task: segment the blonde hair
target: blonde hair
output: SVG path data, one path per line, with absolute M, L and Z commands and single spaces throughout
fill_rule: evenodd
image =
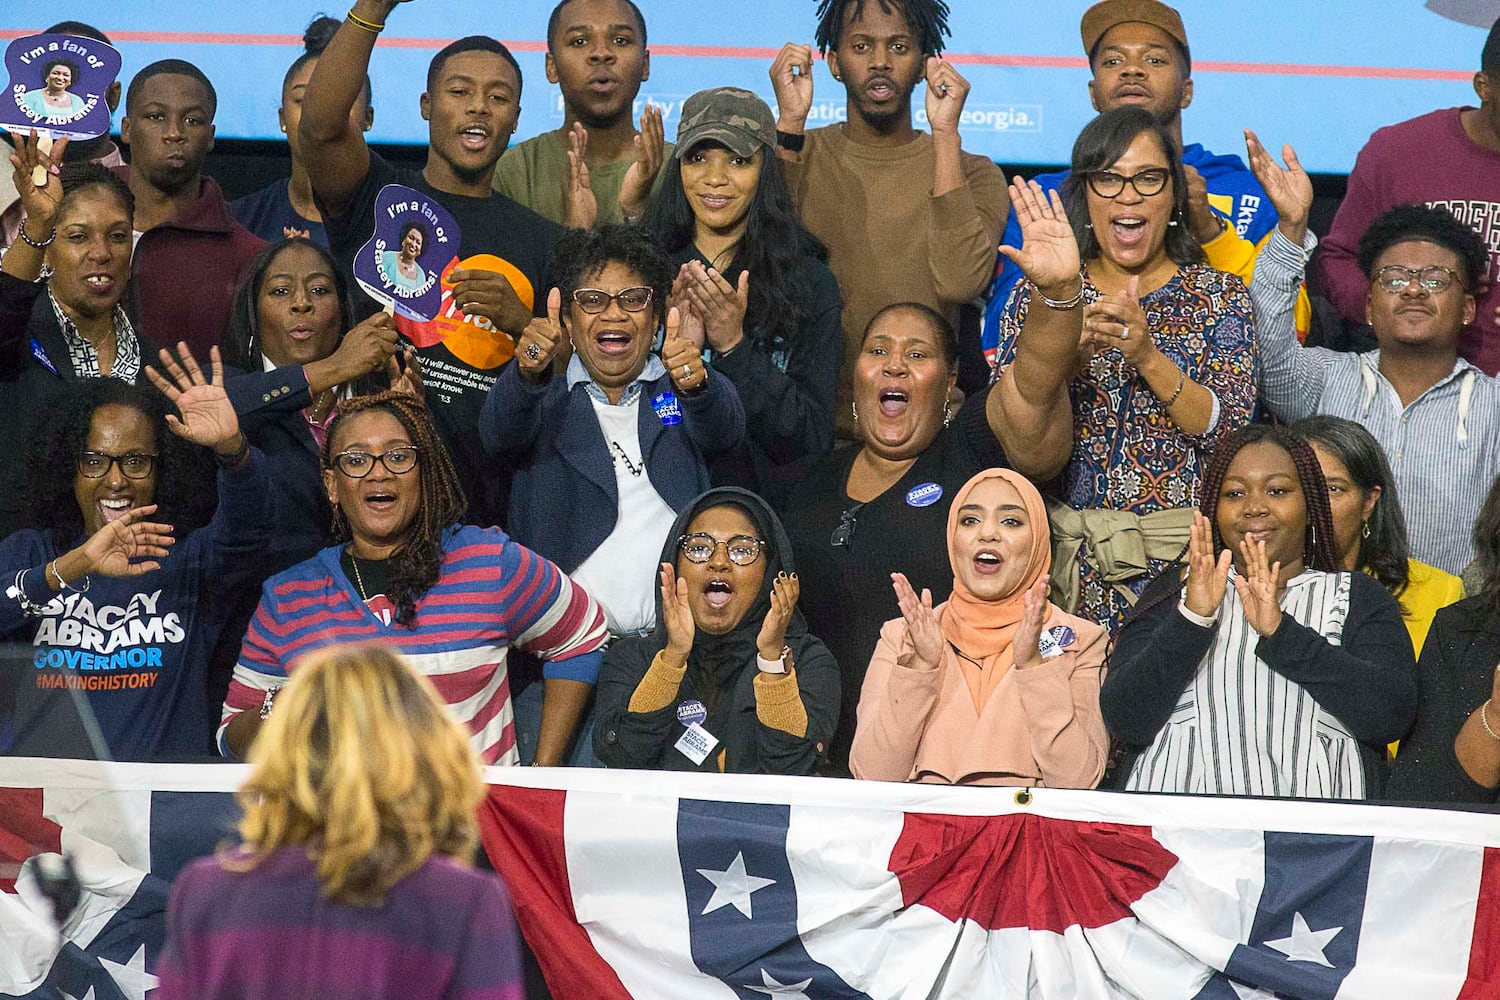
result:
M 239 829 L 245 846 L 225 863 L 246 871 L 280 848 L 303 844 L 314 859 L 325 898 L 357 905 L 379 906 L 389 889 L 436 853 L 469 862 L 477 840 L 475 812 L 485 792 L 480 765 L 464 728 L 451 716 L 428 679 L 416 673 L 397 653 L 375 644 L 327 648 L 304 659 L 297 666 L 250 751 L 252 773 L 237 795 L 244 814 Z

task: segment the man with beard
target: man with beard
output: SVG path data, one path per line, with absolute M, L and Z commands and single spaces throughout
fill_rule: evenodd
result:
M 845 345 L 837 411 L 842 433 L 852 436 L 850 372 L 867 324 L 880 309 L 895 302 L 916 302 L 937 310 L 957 328 L 959 307 L 982 294 L 993 271 L 995 248 L 1008 205 L 1005 180 L 989 159 L 962 151 L 958 124 L 971 85 L 941 56 L 949 6 L 942 0 L 821 0 L 815 41 L 847 95 L 847 122 L 805 131 L 813 107 L 812 52 L 810 46 L 788 43 L 770 68 L 778 106 L 778 145 L 804 226 L 824 243 L 845 303 L 842 321 Z M 925 79 L 928 133 L 919 132 L 912 124 L 912 94 Z
M 581 228 L 641 217 L 672 144 L 665 143 L 661 109 L 649 106 L 642 111 L 639 133 L 632 122 L 634 103 L 642 83 L 650 77 L 650 61 L 645 20 L 633 0 L 563 0 L 552 10 L 547 29 L 546 77 L 561 89 L 565 119 L 562 126 L 512 147 L 503 155 L 494 173 L 493 188 L 558 224 Z
M 130 166 L 112 168 L 126 181 L 134 198 L 133 227 L 138 235 L 132 263 L 132 280 L 140 319 L 138 330 L 144 340 L 162 344 L 187 343 L 199 361 L 207 362 L 210 348 L 220 343 L 229 320 L 235 291 L 255 255 L 265 244 L 233 219 L 218 183 L 202 174 L 203 163 L 213 147 L 217 96 L 211 82 L 196 66 L 183 60 L 169 59 L 149 64 L 133 77 L 126 94 L 126 114 L 121 123 L 121 140 L 130 150 Z
M 1199 144 L 1183 146 L 1182 113 L 1193 99 L 1190 50 L 1179 12 L 1158 0 L 1102 0 L 1086 10 L 1081 23 L 1082 42 L 1093 76 L 1088 86 L 1092 107 L 1102 113 L 1123 106 L 1138 105 L 1150 110 L 1176 139 L 1188 181 L 1190 210 L 1188 219 L 1174 220 L 1174 225 L 1186 225 L 1203 247 L 1209 264 L 1251 282 L 1257 248 L 1277 225 L 1277 214 L 1247 166 L 1237 155 L 1215 155 Z M 1002 255 L 991 290 L 986 316 L 984 346 L 991 353 L 998 338 L 1000 317 L 1021 271 Z M 1021 227 L 1012 213 L 1000 243 L 1020 247 Z M 1042 174 L 1034 179 L 1046 190 L 1060 189 L 1068 171 Z M 1297 326 L 1300 335 L 1306 332 L 1311 311 L 1303 294 L 1298 301 Z
M 477 34 L 456 40 L 439 51 L 430 62 L 420 111 L 429 124 L 429 150 L 421 171 L 394 167 L 368 148 L 362 131 L 349 125 L 349 110 L 362 92 L 374 44 L 398 0 L 358 0 L 321 56 L 306 89 L 299 132 L 317 203 L 323 216 L 333 254 L 346 275 L 352 275 L 352 259 L 374 231 L 374 209 L 379 190 L 390 183 L 409 186 L 444 206 L 456 220 L 461 236 L 456 266 L 443 269 L 440 313 L 432 322 L 396 318 L 396 326 L 418 349 L 429 407 L 455 459 L 469 503 L 468 524 L 498 525 L 505 510 L 501 482 L 478 439 L 479 412 L 500 368 L 514 354 L 514 341 L 534 315 L 545 315 L 550 256 L 562 229 L 490 188 L 495 166 L 515 129 L 520 111 L 522 73 L 512 54 L 498 40 Z M 378 309 L 370 299 L 357 293 L 356 320 Z

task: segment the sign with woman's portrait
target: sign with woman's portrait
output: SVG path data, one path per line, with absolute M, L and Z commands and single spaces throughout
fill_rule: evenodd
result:
M 112 119 L 104 95 L 120 73 L 121 55 L 112 46 L 90 38 L 64 34 L 39 34 L 16 39 L 6 48 L 5 65 L 10 78 L 5 96 L 0 102 L 0 127 L 25 135 L 38 130 L 75 139 L 89 139 L 108 133 Z
M 442 273 L 456 262 L 460 238 L 456 221 L 440 204 L 415 189 L 395 184 L 383 187 L 376 199 L 374 234 L 359 251 L 354 262 L 355 279 L 365 291 L 396 314 L 418 321 L 430 321 L 439 313 Z

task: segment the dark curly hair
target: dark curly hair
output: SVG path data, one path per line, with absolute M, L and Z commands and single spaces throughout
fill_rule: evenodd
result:
M 76 62 L 67 58 L 53 58 L 44 64 L 41 70 L 40 79 L 44 87 L 52 69 L 57 66 L 63 66 L 70 71 L 70 79 L 69 88 L 79 80 L 80 68 Z
M 86 447 L 96 410 L 113 404 L 133 409 L 145 416 L 152 427 L 158 453 L 154 498 L 159 510 L 151 519 L 173 525 L 178 539 L 208 522 L 216 499 L 208 450 L 197 447 L 168 431 L 165 419 L 170 407 L 159 392 L 111 378 L 80 379 L 49 401 L 47 432 L 32 441 L 27 492 L 30 525 L 50 533 L 61 551 L 73 546 L 84 530 L 84 519 L 75 495 L 77 459 Z
M 422 241 L 422 247 L 425 251 L 429 242 L 429 235 L 427 230 L 421 222 L 415 219 L 409 219 L 401 225 L 399 230 L 398 245 L 404 242 L 406 235 L 413 230 L 417 231 L 421 235 Z
M 284 75 L 282 86 L 283 100 L 293 77 L 309 62 L 319 57 L 330 42 L 343 22 L 338 19 L 319 13 L 307 26 L 303 35 L 304 52 L 295 59 Z M 372 94 L 370 78 L 365 74 L 361 96 L 366 106 L 371 106 Z
M 772 150 L 762 150 L 759 183 L 747 211 L 745 232 L 735 251 L 732 265 L 749 271 L 751 277 L 744 333 L 758 349 L 769 351 L 795 340 L 805 319 L 804 306 L 812 292 L 805 270 L 797 265 L 803 257 L 827 260 L 827 248 L 801 225 L 779 159 Z M 696 234 L 696 219 L 682 183 L 680 161 L 674 157 L 667 162 L 659 179 L 660 190 L 650 203 L 642 223 L 667 253 L 675 256 L 692 247 Z
M 1165 242 L 1166 253 L 1171 260 L 1181 266 L 1205 261 L 1204 252 L 1188 225 L 1188 188 L 1180 153 L 1172 136 L 1152 113 L 1141 107 L 1127 106 L 1102 113 L 1089 122 L 1080 133 L 1073 147 L 1069 176 L 1062 182 L 1061 195 L 1080 250 L 1081 259 L 1086 262 L 1101 256 L 1101 246 L 1091 226 L 1087 197 L 1087 178 L 1090 173 L 1110 169 L 1126 152 L 1139 134 L 1150 133 L 1156 137 L 1169 164 L 1173 202 L 1172 219 L 1176 224 L 1168 227 Z
M 816 12 L 818 22 L 815 32 L 815 43 L 824 55 L 831 49 L 837 49 L 841 41 L 846 22 L 861 17 L 867 2 L 878 2 L 882 10 L 888 13 L 899 13 L 907 22 L 917 39 L 920 50 L 926 55 L 938 55 L 945 49 L 944 37 L 951 35 L 948 24 L 949 6 L 944 0 L 820 0 Z
M 636 224 L 611 224 L 591 230 L 577 229 L 567 231 L 558 242 L 553 253 L 551 274 L 566 307 L 574 292 L 610 263 L 618 263 L 638 274 L 652 290 L 652 312 L 658 330 L 663 325 L 667 311 L 667 300 L 675 273 L 669 259 L 643 226 Z
M 1367 277 L 1373 280 L 1376 261 L 1391 246 L 1408 242 L 1430 242 L 1458 255 L 1462 283 L 1466 291 L 1473 292 L 1488 272 L 1490 255 L 1484 241 L 1473 228 L 1461 222 L 1447 209 L 1417 204 L 1404 204 L 1390 209 L 1375 219 L 1361 237 L 1357 256 L 1358 264 Z
M 1360 541 L 1356 567 L 1368 572 L 1394 596 L 1399 597 L 1408 583 L 1410 550 L 1405 522 L 1393 474 L 1381 445 L 1363 426 L 1353 421 L 1329 415 L 1317 415 L 1300 420 L 1290 426 L 1291 432 L 1327 450 L 1345 466 L 1355 486 L 1366 495 L 1378 486 L 1381 494 L 1366 525 L 1370 533 Z
M 453 462 L 423 401 L 403 392 L 386 392 L 357 397 L 343 403 L 326 436 L 321 452 L 321 468 L 331 471 L 341 428 L 354 416 L 374 411 L 387 412 L 401 424 L 418 451 L 417 472 L 420 490 L 419 507 L 407 541 L 391 559 L 392 572 L 388 597 L 396 604 L 395 623 L 407 628 L 416 628 L 416 604 L 438 581 L 443 560 L 442 539 L 445 532 L 463 519 L 468 505 Z M 341 545 L 353 539 L 347 520 L 335 509 L 332 516 L 334 542 Z

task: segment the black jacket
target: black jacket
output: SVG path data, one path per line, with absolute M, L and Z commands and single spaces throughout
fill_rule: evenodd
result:
M 594 750 L 608 766 L 648 769 L 718 771 L 720 751 L 724 752 L 723 770 L 736 773 L 808 774 L 825 755 L 838 718 L 840 681 L 837 664 L 822 642 L 807 632 L 799 611 L 794 615 L 786 634 L 807 723 L 806 734 L 800 738 L 761 722 L 757 712 L 756 673 L 756 639 L 770 604 L 770 588 L 778 571 L 796 572 L 790 548 L 779 520 L 762 499 L 741 489 L 719 488 L 700 496 L 677 518 L 664 549 L 661 561 L 676 562 L 678 539 L 698 512 L 730 501 L 747 509 L 767 545 L 761 557 L 766 571 L 759 595 L 736 628 L 723 637 L 697 633 L 685 675 L 669 705 L 650 713 L 629 712 L 629 703 L 656 655 L 667 645 L 659 592 L 657 599 L 657 630 L 649 637 L 620 640 L 609 648 L 597 685 Z M 700 725 L 720 741 L 700 765 L 675 748 L 687 728 L 677 715 L 694 707 L 696 701 L 707 714 Z

